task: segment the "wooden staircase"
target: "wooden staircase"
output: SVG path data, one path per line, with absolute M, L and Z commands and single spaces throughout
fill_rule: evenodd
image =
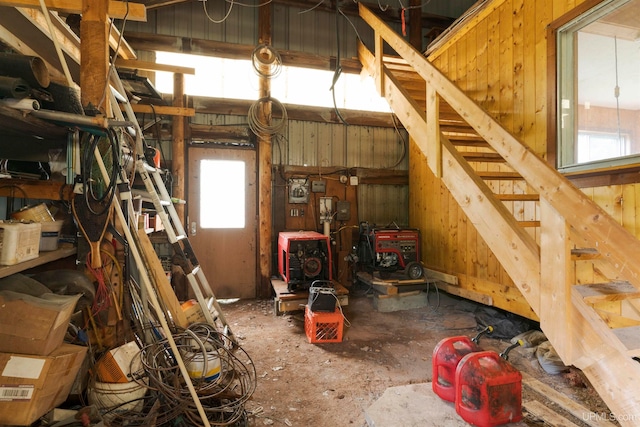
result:
M 374 78 L 378 88 L 426 158 L 429 167 L 435 176 L 441 179 L 502 265 L 540 320 L 541 327 L 565 363 L 581 369 L 623 426 L 640 425 L 640 393 L 636 393 L 640 379 L 640 363 L 633 358 L 640 354 L 640 241 L 542 159 L 519 141 L 437 69 L 422 55 L 360 3 L 360 16 L 375 30 L 375 48 L 373 53 L 360 43 L 359 58 L 365 68 Z M 586 261 L 593 264 L 593 279 L 603 279 L 592 284 L 576 284 L 576 268 Z M 390 56 L 382 54 L 386 45 L 398 55 Z

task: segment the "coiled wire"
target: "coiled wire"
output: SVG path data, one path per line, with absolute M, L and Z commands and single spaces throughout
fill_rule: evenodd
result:
M 282 60 L 280 54 L 272 47 L 266 44 L 258 44 L 253 51 L 251 56 L 253 68 L 258 75 L 267 78 L 273 78 L 278 76 L 282 70 Z
M 185 365 L 189 366 L 195 354 L 201 355 L 204 361 L 208 361 L 208 355 L 214 352 L 220 363 L 220 372 L 218 377 L 212 380 L 192 376 L 191 380 L 210 424 L 216 426 L 233 426 L 246 421 L 247 413 L 243 406 L 256 389 L 256 373 L 254 364 L 248 354 L 239 346 L 228 347 L 229 339 L 209 324 L 192 324 L 188 329 L 172 334 Z M 138 413 L 118 413 L 110 422 L 111 426 L 124 425 L 143 425 L 151 410 L 155 412 L 154 416 L 158 426 L 179 418 L 188 420 L 189 425 L 201 426 L 202 422 L 199 413 L 183 378 L 176 359 L 165 338 L 143 347 L 140 353 L 144 374 L 139 376 L 148 384 L 149 391 L 145 405 L 145 410 Z M 208 371 L 205 364 L 203 375 Z
M 248 124 L 251 129 L 257 136 L 266 135 L 272 135 L 280 133 L 284 128 L 288 120 L 288 115 L 286 109 L 282 103 L 275 98 L 268 96 L 259 99 L 250 106 L 248 113 Z M 267 123 L 261 121 L 259 114 L 261 109 L 267 102 L 271 103 L 271 108 L 268 117 Z M 273 107 L 281 111 L 281 116 L 279 120 L 273 121 Z

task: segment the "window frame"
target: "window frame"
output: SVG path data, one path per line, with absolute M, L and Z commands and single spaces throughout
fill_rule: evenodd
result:
M 579 187 L 592 187 L 605 185 L 635 183 L 640 182 L 640 154 L 611 159 L 605 162 L 594 162 L 571 168 L 559 168 L 560 130 L 558 124 L 561 110 L 559 105 L 560 81 L 560 62 L 569 58 L 560 58 L 558 50 L 559 31 L 569 23 L 588 13 L 592 13 L 595 9 L 605 6 L 611 0 L 587 0 L 566 14 L 549 24 L 547 28 L 547 41 L 548 57 L 547 70 L 549 86 L 548 90 L 547 153 L 547 162 Z M 573 133 L 575 127 L 571 126 Z

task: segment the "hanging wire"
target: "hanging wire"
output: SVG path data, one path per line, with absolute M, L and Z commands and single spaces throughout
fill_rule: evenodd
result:
M 324 3 L 325 0 L 320 0 L 317 4 L 310 8 L 302 11 L 298 12 L 298 14 L 301 14 L 309 12 L 314 10 Z
M 617 36 L 614 36 L 614 48 L 615 62 L 614 60 L 615 68 L 615 83 L 614 95 L 616 99 L 617 128 L 618 140 L 618 144 L 621 144 L 622 140 L 621 133 L 620 105 L 619 101 L 620 91 L 619 82 L 618 59 L 618 55 Z
M 203 9 L 207 18 L 212 22 L 218 24 L 224 23 L 229 16 L 232 10 L 235 3 L 236 2 L 232 0 L 227 2 L 231 4 L 230 5 L 229 8 L 224 17 L 220 20 L 216 20 L 211 17 L 208 12 L 206 4 L 207 4 L 207 1 L 202 1 L 203 7 Z
M 232 0 L 226 0 L 224 1 L 231 2 L 232 2 L 239 6 L 247 7 L 252 8 L 257 8 L 268 5 L 269 4 L 273 2 L 273 0 L 269 0 L 257 5 L 254 5 L 242 3 Z
M 336 114 L 340 120 L 344 125 L 348 125 L 348 124 L 343 117 L 340 112 L 337 106 L 335 92 L 335 86 L 339 79 L 342 71 L 340 55 L 341 55 L 340 41 L 340 32 L 339 23 L 340 9 L 336 3 L 336 12 L 335 16 L 336 26 L 337 53 L 336 60 L 336 68 L 333 77 L 332 84 L 330 88 L 332 94 L 332 98 Z
M 266 44 L 259 44 L 253 51 L 251 57 L 253 68 L 258 75 L 267 78 L 273 78 L 278 76 L 282 70 L 282 60 L 280 55 L 276 49 Z M 268 67 L 268 71 L 264 70 Z
M 284 128 L 288 119 L 288 115 L 286 109 L 283 104 L 275 98 L 271 97 L 264 97 L 259 99 L 250 106 L 248 113 L 248 124 L 251 129 L 257 136 L 264 135 L 272 135 L 280 133 Z M 281 119 L 276 121 L 269 120 L 270 124 L 262 122 L 259 116 L 259 114 L 262 108 L 266 103 L 271 103 L 272 108 L 274 106 L 281 111 Z M 268 117 L 271 119 L 273 114 L 273 109 Z

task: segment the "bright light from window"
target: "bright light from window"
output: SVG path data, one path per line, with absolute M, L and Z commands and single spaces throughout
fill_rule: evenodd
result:
M 245 163 L 241 161 L 215 160 L 202 160 L 200 164 L 200 219 L 202 228 L 245 228 Z
M 156 52 L 156 61 L 161 64 L 185 66 L 195 68 L 196 75 L 185 75 L 185 91 L 188 95 L 249 100 L 258 99 L 258 79 L 250 60 L 236 60 L 163 52 Z M 280 74 L 271 80 L 271 95 L 285 104 L 334 108 L 332 88 L 334 73 L 329 71 L 283 66 Z M 367 111 L 391 112 L 385 99 L 377 95 L 372 78 L 353 74 L 342 73 L 335 86 L 335 104 L 338 108 Z M 156 72 L 156 89 L 163 93 L 173 93 L 173 74 L 166 72 Z

